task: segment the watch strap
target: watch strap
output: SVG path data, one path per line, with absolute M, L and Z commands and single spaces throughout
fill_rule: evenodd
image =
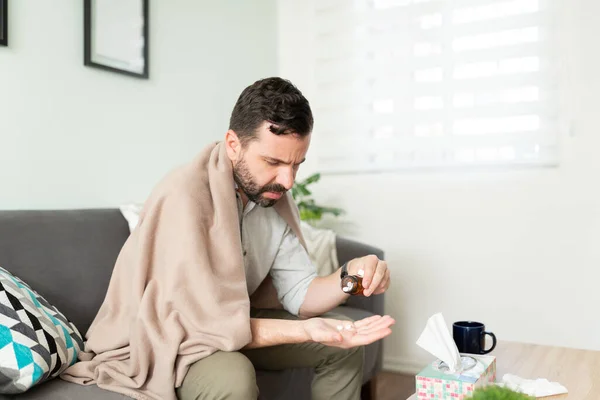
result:
M 341 280 L 342 279 L 346 276 L 348 275 L 347 267 L 347 263 L 344 263 L 342 266 L 340 276 Z

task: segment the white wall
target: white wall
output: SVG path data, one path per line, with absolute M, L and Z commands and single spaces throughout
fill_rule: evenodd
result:
M 83 0 L 44 1 L 18 0 L 10 3 L 10 48 L 0 47 L 0 209 L 93 207 L 114 206 L 130 201 L 143 201 L 157 180 L 172 167 L 188 160 L 210 141 L 220 139 L 227 129 L 229 114 L 241 90 L 256 80 L 276 73 L 276 9 L 274 0 L 253 1 L 163 0 L 150 2 L 150 80 L 140 80 L 83 66 Z
M 563 136 L 561 166 L 555 169 L 369 174 L 353 176 L 324 176 L 315 191 L 318 201 L 347 209 L 347 214 L 338 226 L 342 233 L 384 248 L 394 281 L 386 298 L 387 312 L 397 319 L 393 335 L 386 340 L 385 360 L 387 368 L 414 372 L 432 357 L 414 344 L 429 316 L 441 310 L 448 324 L 459 319 L 481 320 L 501 339 L 600 350 L 599 284 L 600 280 L 600 166 L 600 125 L 597 96 L 600 91 L 600 55 L 597 44 L 600 28 L 595 16 L 600 15 L 600 3 L 595 0 L 573 0 L 562 3 L 560 25 L 562 41 L 557 44 L 563 68 L 564 103 L 574 122 L 574 136 Z M 278 3 L 280 20 L 280 74 L 293 80 L 309 98 L 313 89 L 309 70 L 301 61 L 311 50 L 307 27 L 302 23 L 307 11 L 300 2 L 282 0 Z M 313 172 L 314 166 L 308 163 L 301 176 Z

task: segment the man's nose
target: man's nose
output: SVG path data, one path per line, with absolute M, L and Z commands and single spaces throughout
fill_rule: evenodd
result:
M 279 172 L 277 181 L 280 185 L 284 186 L 286 190 L 290 190 L 292 187 L 294 183 L 294 175 L 293 168 L 289 167 L 291 168 L 284 168 Z

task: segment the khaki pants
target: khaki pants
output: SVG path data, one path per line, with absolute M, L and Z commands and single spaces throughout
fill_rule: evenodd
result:
M 312 343 L 289 344 L 256 349 L 244 350 L 240 352 L 218 352 L 193 364 L 185 378 L 181 387 L 176 390 L 179 400 L 255 400 L 258 396 L 258 388 L 256 382 L 255 369 L 266 370 L 279 370 L 305 367 L 314 368 L 315 373 L 312 385 L 312 400 L 359 400 L 362 382 L 363 348 L 343 349 Z M 296 317 L 282 310 L 252 310 L 252 318 L 296 319 Z M 341 315 L 328 314 L 323 316 L 339 319 L 349 319 Z

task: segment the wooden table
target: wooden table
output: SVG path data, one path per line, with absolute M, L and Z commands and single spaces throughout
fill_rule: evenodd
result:
M 512 342 L 498 342 L 496 349 L 490 354 L 496 356 L 497 376 L 497 381 L 501 382 L 504 373 L 510 373 L 526 379 L 546 378 L 550 381 L 558 382 L 567 388 L 569 394 L 545 397 L 543 398 L 549 400 L 569 399 L 580 400 L 600 400 L 600 351 L 583 350 Z M 416 394 L 408 399 L 416 399 Z

